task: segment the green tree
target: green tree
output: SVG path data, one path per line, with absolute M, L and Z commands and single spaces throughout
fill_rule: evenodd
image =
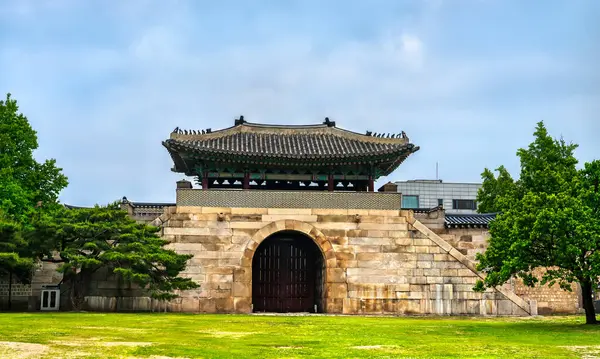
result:
M 14 221 L 4 218 L 0 213 L 0 277 L 8 278 L 9 287 L 8 290 L 8 309 L 11 309 L 12 295 L 12 285 L 14 280 L 23 283 L 28 283 L 31 278 L 32 269 L 34 264 L 33 256 L 27 243 L 23 238 L 20 224 Z
M 36 204 L 42 202 L 45 206 L 56 205 L 60 191 L 66 187 L 68 183 L 67 178 L 61 173 L 62 169 L 57 167 L 54 159 L 47 160 L 43 163 L 37 162 L 33 156 L 33 152 L 38 148 L 37 134 L 30 125 L 27 119 L 19 110 L 16 101 L 8 94 L 5 101 L 0 100 L 0 189 L 0 207 L 6 215 L 20 221 L 24 221 L 27 216 L 31 213 Z
M 502 190 L 498 190 L 497 179 L 484 175 L 484 186 L 479 196 L 489 201 L 489 206 L 500 213 L 490 225 L 490 239 L 489 246 L 485 253 L 478 255 L 478 269 L 486 273 L 485 279 L 477 283 L 475 290 L 501 285 L 514 276 L 521 278 L 527 286 L 557 284 L 565 290 L 572 290 L 572 283 L 580 283 L 587 324 L 597 324 L 593 303 L 592 289 L 600 275 L 600 200 L 596 183 L 600 177 L 600 161 L 587 163 L 582 171 L 576 169 L 577 162 L 573 153 L 577 146 L 551 137 L 541 121 L 534 132 L 535 139 L 527 149 L 519 149 L 517 153 L 521 163 L 520 178 L 509 186 L 507 179 Z
M 477 199 L 477 209 L 479 213 L 496 213 L 500 211 L 495 199 L 508 194 L 514 187 L 514 181 L 510 174 L 504 166 L 501 166 L 495 170 L 497 171 L 499 176 L 495 177 L 493 172 L 486 168 L 481 176 L 483 180 L 482 187 L 478 190 Z
M 40 213 L 33 223 L 33 229 L 27 234 L 37 247 L 42 249 L 42 260 L 63 264 L 57 270 L 63 273 L 65 283 L 69 289 L 69 295 L 73 309 L 80 309 L 83 303 L 86 287 L 97 270 L 106 268 L 130 283 L 134 283 L 147 290 L 151 297 L 160 300 L 169 300 L 178 296 L 173 291 L 197 288 L 198 284 L 187 278 L 179 277 L 180 272 L 184 270 L 188 261 L 193 255 L 182 255 L 163 247 L 169 242 L 158 237 L 159 228 L 137 223 L 115 203 L 104 207 L 97 206 L 89 209 L 58 209 L 50 213 Z
M 55 160 L 48 160 L 42 163 L 37 162 L 33 156 L 33 152 L 38 148 L 37 135 L 30 125 L 26 117 L 18 111 L 17 102 L 8 94 L 5 100 L 0 100 L 0 275 L 23 281 L 28 280 L 33 266 L 33 253 L 27 242 L 20 232 L 29 222 L 39 203 L 44 203 L 44 207 L 56 206 L 59 192 L 67 185 L 67 179 L 56 166 Z

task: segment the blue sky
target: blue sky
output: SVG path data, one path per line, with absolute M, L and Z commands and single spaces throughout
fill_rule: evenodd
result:
M 240 114 L 252 122 L 296 124 L 321 122 L 327 115 L 340 126 L 351 130 L 398 133 L 403 130 L 421 149 L 390 176 L 379 181 L 434 178 L 437 161 L 442 180 L 477 182 L 483 169 L 505 164 L 514 175 L 518 174 L 517 148 L 530 144 L 536 121 L 544 120 L 552 134 L 581 145 L 576 153 L 581 162 L 600 157 L 600 28 L 600 0 L 450 0 L 294 1 L 272 0 L 257 1 L 59 0 L 4 0 L 0 2 L 0 93 L 11 92 L 39 135 L 40 148 L 35 155 L 40 159 L 55 158 L 71 181 L 60 200 L 77 206 L 104 203 L 126 196 L 135 201 L 173 201 L 178 174 L 170 172 L 172 163 L 161 143 L 175 127 L 196 129 L 229 127 Z

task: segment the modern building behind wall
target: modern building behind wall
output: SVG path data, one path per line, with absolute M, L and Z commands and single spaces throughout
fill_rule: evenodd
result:
M 410 180 L 408 181 L 398 181 L 394 183 L 397 185 L 398 191 L 402 193 L 402 208 L 410 209 L 425 208 L 430 208 L 442 206 L 447 213 L 460 214 L 472 214 L 477 212 L 477 206 L 476 199 L 478 190 L 482 185 L 478 183 L 456 183 L 444 182 L 441 180 Z

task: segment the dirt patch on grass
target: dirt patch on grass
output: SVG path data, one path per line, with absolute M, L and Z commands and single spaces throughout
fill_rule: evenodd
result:
M 191 358 L 183 357 L 177 357 L 163 356 L 159 356 L 153 355 L 149 357 L 127 357 L 127 359 L 189 359 Z
M 369 350 L 380 349 L 384 347 L 385 346 L 379 345 L 370 345 L 368 346 L 357 346 L 351 347 L 354 349 Z
M 119 331 L 125 331 L 129 332 L 133 331 L 140 332 L 145 332 L 148 330 L 146 329 L 141 328 L 121 327 L 101 326 L 80 326 L 76 327 L 79 329 L 96 330 Z
M 600 359 L 600 346 L 566 346 L 562 348 L 565 348 L 576 353 L 583 359 Z
M 38 358 L 49 350 L 49 346 L 45 345 L 33 343 L 15 342 L 0 342 L 0 353 L 2 357 L 8 357 L 17 359 L 21 359 Z
M 136 347 L 141 346 L 150 346 L 154 343 L 148 342 L 101 342 L 100 345 L 109 347 L 120 346 Z
M 103 339 L 97 338 L 90 338 L 83 340 L 78 340 L 50 341 L 50 343 L 57 345 L 73 347 L 90 346 L 103 346 L 108 347 L 123 346 L 132 347 L 145 346 L 149 346 L 154 343 L 148 342 L 130 342 L 108 341 L 103 341 Z
M 210 335 L 216 337 L 221 337 L 240 338 L 249 335 L 256 334 L 258 333 L 253 332 L 237 332 L 217 331 L 203 331 L 199 332 L 202 333 Z

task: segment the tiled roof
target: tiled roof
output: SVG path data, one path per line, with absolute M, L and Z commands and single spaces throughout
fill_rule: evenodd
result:
M 495 218 L 497 214 L 496 213 L 486 214 L 450 214 L 446 213 L 445 218 L 445 226 L 450 228 L 473 227 L 478 227 L 487 228 L 491 220 Z
M 326 119 L 324 123 L 319 125 L 268 125 L 249 123 L 240 118 L 235 126 L 218 131 L 205 130 L 201 131 L 183 131 L 177 128 L 163 144 L 169 151 L 175 163 L 175 171 L 186 172 L 185 159 L 194 156 L 201 158 L 207 158 L 248 163 L 273 160 L 280 163 L 295 164 L 317 163 L 321 165 L 338 165 L 348 163 L 369 163 L 373 162 L 388 163 L 384 170 L 387 174 L 392 171 L 410 154 L 417 151 L 418 147 L 410 143 L 405 133 L 381 135 L 370 133 L 360 134 L 335 127 L 335 123 Z
M 158 209 L 166 207 L 176 206 L 176 204 L 174 203 L 169 203 L 147 202 L 134 202 L 130 201 L 125 197 L 124 196 L 121 202 L 122 203 L 126 203 L 131 205 L 132 207 L 137 208 L 158 208 Z M 93 207 L 89 207 L 75 206 L 67 204 L 63 204 L 64 207 L 68 209 L 88 209 Z
M 123 203 L 127 203 L 131 205 L 132 207 L 137 208 L 159 208 L 175 206 L 177 205 L 174 203 L 170 203 L 148 202 L 134 202 L 130 201 L 125 197 L 123 197 L 122 202 Z

